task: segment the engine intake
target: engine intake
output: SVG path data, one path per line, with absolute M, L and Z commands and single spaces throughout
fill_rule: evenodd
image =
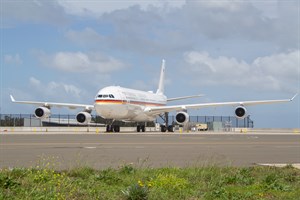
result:
M 247 111 L 245 107 L 241 106 L 240 106 L 235 109 L 235 113 L 236 117 L 240 119 L 244 119 L 246 117 L 247 113 Z
M 184 112 L 179 112 L 176 114 L 175 121 L 180 125 L 186 124 L 189 120 L 189 116 L 188 113 Z
M 91 114 L 87 112 L 81 112 L 77 114 L 76 118 L 77 122 L 81 123 L 86 124 L 91 122 L 91 118 L 92 118 Z
M 35 112 L 35 116 L 38 118 L 45 119 L 43 118 L 48 118 L 51 114 L 51 112 L 49 108 L 45 107 L 40 107 L 36 109 Z

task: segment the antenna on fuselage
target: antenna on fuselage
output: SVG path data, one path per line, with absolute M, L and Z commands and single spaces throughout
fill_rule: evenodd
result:
M 156 94 L 164 94 L 164 86 L 165 70 L 165 60 L 163 59 L 162 61 L 161 70 L 159 82 L 158 87 Z

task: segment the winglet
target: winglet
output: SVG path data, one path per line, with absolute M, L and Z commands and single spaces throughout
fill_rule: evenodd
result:
M 292 101 L 293 101 L 296 96 L 298 96 L 298 93 L 297 93 L 289 100 Z
M 14 102 L 15 102 L 15 100 L 13 96 L 11 95 L 10 94 L 11 101 Z

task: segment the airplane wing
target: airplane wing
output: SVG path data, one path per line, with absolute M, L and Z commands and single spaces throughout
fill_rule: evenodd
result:
M 92 110 L 94 109 L 94 105 L 78 104 L 65 103 L 47 102 L 29 101 L 16 101 L 12 95 L 10 95 L 11 100 L 13 103 L 30 104 L 39 106 L 52 107 L 66 107 L 70 109 L 82 108 L 88 110 Z
M 190 109 L 198 109 L 207 107 L 211 107 L 230 106 L 249 106 L 263 104 L 269 104 L 280 103 L 289 102 L 293 100 L 298 94 L 295 94 L 291 99 L 273 100 L 250 101 L 230 102 L 209 103 L 195 104 L 177 105 L 167 106 L 149 107 L 145 108 L 145 111 L 148 112 L 155 114 L 158 114 L 166 112 L 176 111 L 180 111 Z
M 167 100 L 168 102 L 171 101 L 181 100 L 191 98 L 193 98 L 202 97 L 206 95 L 200 94 L 199 95 L 187 96 L 172 98 L 168 98 Z

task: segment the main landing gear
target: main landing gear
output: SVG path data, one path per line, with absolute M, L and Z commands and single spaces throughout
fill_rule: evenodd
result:
M 174 132 L 174 126 L 172 125 L 167 126 L 163 125 L 161 125 L 160 129 L 161 127 L 161 132 L 168 132 L 166 131 L 170 132 Z
M 163 132 L 174 132 L 174 126 L 172 125 L 168 125 L 168 114 L 167 112 L 162 115 L 159 115 L 165 123 L 164 124 L 160 126 L 160 131 Z M 120 132 L 120 125 L 112 125 L 114 122 L 114 120 L 113 120 L 109 122 L 109 123 L 106 127 L 106 132 Z M 144 124 L 138 124 L 136 127 L 137 132 L 145 132 L 146 130 L 146 123 Z
M 162 117 L 162 115 L 158 115 L 164 120 L 165 124 L 166 125 L 162 125 L 160 126 L 161 132 L 166 132 L 166 131 L 170 132 L 174 132 L 174 126 L 172 125 L 168 125 L 168 114 L 170 113 L 166 112 Z

